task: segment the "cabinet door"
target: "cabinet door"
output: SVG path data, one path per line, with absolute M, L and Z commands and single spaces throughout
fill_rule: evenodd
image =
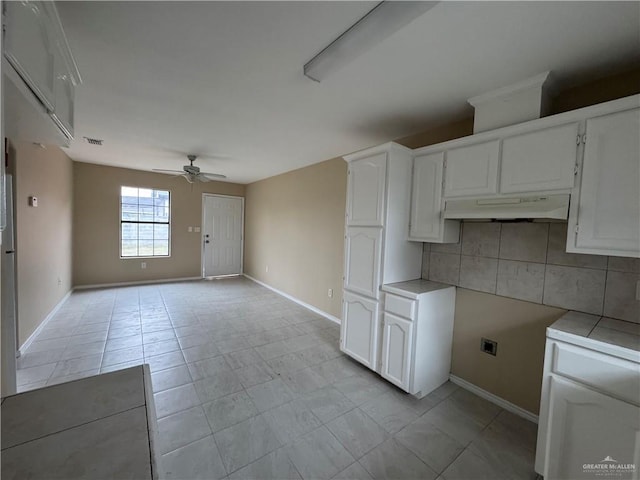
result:
M 412 345 L 413 323 L 388 313 L 384 313 L 383 332 L 382 363 L 382 370 L 381 375 L 388 380 L 399 387 L 408 392 L 410 387 L 410 377 L 412 350 Z
M 382 229 L 373 227 L 348 227 L 346 234 L 345 257 L 345 273 L 344 288 L 369 297 L 377 299 L 379 294 L 381 257 Z
M 51 116 L 55 122 L 65 135 L 71 139 L 73 138 L 74 118 L 74 97 L 75 87 L 62 54 L 56 51 L 55 60 L 54 94 L 55 108 Z
M 602 394 L 560 377 L 551 377 L 549 415 L 546 447 L 546 462 L 543 475 L 545 479 L 593 478 L 603 472 L 587 468 L 589 464 L 602 464 L 620 467 L 625 464 L 640 464 L 640 411 L 638 407 Z M 618 478 L 637 478 L 638 471 L 611 471 Z
M 343 317 L 341 325 L 341 350 L 350 356 L 375 371 L 377 359 L 379 319 L 378 302 L 344 291 L 343 310 Z
M 445 197 L 461 197 L 473 195 L 497 194 L 497 187 L 499 156 L 499 140 L 489 142 L 450 150 L 446 152 Z
M 348 177 L 347 220 L 347 226 L 383 226 L 387 154 L 381 153 L 376 155 L 351 162 L 349 166 Z
M 640 109 L 634 109 L 587 120 L 586 139 L 577 212 L 575 242 L 568 241 L 567 250 L 571 252 L 618 255 L 632 257 L 640 257 Z
M 443 204 L 442 197 L 442 185 L 444 154 L 440 153 L 417 156 L 414 160 L 409 235 L 410 240 L 440 243 L 457 243 L 459 239 L 459 221 L 443 220 L 442 215 Z
M 530 192 L 559 189 L 571 189 L 574 185 L 574 170 L 577 158 L 578 122 L 507 138 L 503 141 L 502 152 L 502 163 L 500 181 L 500 193 L 525 192 Z
M 7 59 L 26 83 L 48 110 L 52 111 L 54 107 L 54 52 L 55 44 L 50 26 L 49 18 L 41 2 L 25 1 L 17 1 L 15 2 L 5 2 L 6 12 L 6 28 L 4 42 L 4 52 Z

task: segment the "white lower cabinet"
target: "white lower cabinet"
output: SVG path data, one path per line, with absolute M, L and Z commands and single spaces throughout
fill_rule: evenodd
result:
M 564 378 L 553 376 L 551 379 L 549 400 L 551 408 L 549 414 L 546 446 L 547 466 L 543 475 L 546 480 L 592 478 L 595 473 L 603 474 L 594 467 L 590 468 L 590 464 L 607 464 L 606 458 L 610 458 L 617 461 L 608 463 L 615 467 L 627 464 L 638 464 L 640 453 L 637 448 L 640 437 L 640 413 L 638 407 L 598 392 Z M 622 471 L 616 472 L 623 474 L 615 478 L 638 478 L 638 472 L 629 469 L 626 473 Z
M 341 350 L 371 369 L 376 370 L 378 355 L 379 310 L 377 301 L 344 291 L 343 304 L 343 317 L 341 329 Z
M 572 336 L 565 334 L 562 342 L 548 337 L 546 346 L 535 466 L 535 470 L 547 480 L 607 478 L 638 479 L 640 472 L 637 468 L 624 468 L 629 465 L 640 467 L 640 363 L 640 355 L 626 355 L 627 359 L 617 356 L 616 347 L 591 340 L 582 347 L 580 336 L 575 344 L 568 343 Z
M 447 381 L 450 373 L 455 302 L 455 287 L 422 280 L 416 280 L 382 286 L 384 294 L 384 305 L 380 375 L 408 393 L 421 397 L 427 394 Z
M 405 320 L 389 313 L 384 313 L 383 328 L 383 341 L 382 352 L 381 375 L 388 380 L 404 390 L 409 390 L 410 366 L 410 360 L 412 356 L 412 338 L 413 326 L 411 321 Z

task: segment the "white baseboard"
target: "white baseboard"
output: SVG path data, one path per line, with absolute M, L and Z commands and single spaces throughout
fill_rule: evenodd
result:
M 96 284 L 75 286 L 73 290 L 82 290 L 91 289 L 106 288 L 127 286 L 131 286 L 163 283 L 182 282 L 187 281 L 202 280 L 202 277 L 183 277 L 179 278 L 173 278 L 154 280 L 147 280 L 127 282 L 108 283 L 102 284 Z
M 310 310 L 339 325 L 342 323 L 340 319 L 309 304 L 288 294 L 269 285 L 250 276 L 246 274 L 242 274 L 247 278 L 260 285 Z
M 489 401 L 508 411 L 537 424 L 538 422 L 538 416 L 510 402 L 487 391 L 461 378 L 451 374 L 450 377 L 450 381 L 455 384 Z
M 72 287 L 65 295 L 54 307 L 40 324 L 21 346 L 18 350 L 17 354 L 20 356 L 25 352 L 34 340 L 38 335 L 44 328 L 48 322 L 52 319 L 61 307 L 66 301 L 74 290 Z

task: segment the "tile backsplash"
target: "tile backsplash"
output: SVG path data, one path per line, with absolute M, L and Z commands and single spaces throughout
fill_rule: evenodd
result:
M 640 278 L 640 259 L 565 253 L 567 225 L 562 223 L 463 222 L 460 243 L 454 244 L 423 244 L 422 278 L 455 285 L 464 288 L 542 304 L 640 323 L 640 301 L 636 300 L 636 285 Z

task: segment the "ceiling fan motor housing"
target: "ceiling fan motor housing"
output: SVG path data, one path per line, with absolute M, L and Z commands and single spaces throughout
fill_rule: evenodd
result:
M 187 165 L 183 166 L 184 171 L 190 174 L 194 175 L 198 175 L 200 171 L 200 168 L 196 166 L 190 165 Z

